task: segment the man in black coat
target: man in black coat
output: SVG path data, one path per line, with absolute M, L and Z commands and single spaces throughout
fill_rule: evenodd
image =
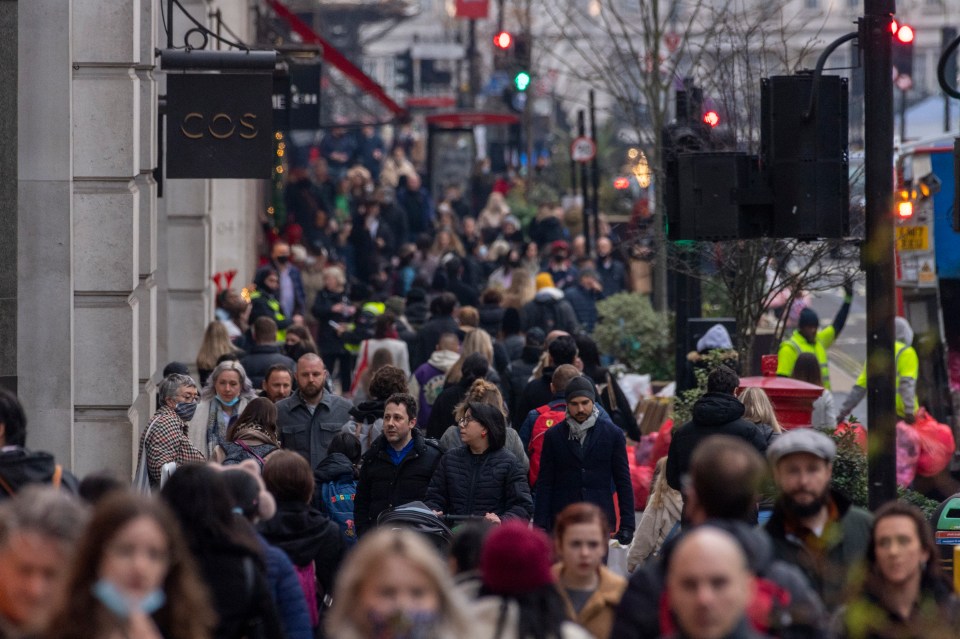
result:
M 739 385 L 739 377 L 733 370 L 726 366 L 721 365 L 710 373 L 707 380 L 707 391 L 694 405 L 692 412 L 693 419 L 674 431 L 669 449 L 666 467 L 666 478 L 668 485 L 676 490 L 681 490 L 681 479 L 689 470 L 691 456 L 698 443 L 712 435 L 723 434 L 742 438 L 755 447 L 760 454 L 766 453 L 767 444 L 764 435 L 757 425 L 743 418 L 745 407 L 733 394 Z
M 550 532 L 557 514 L 571 503 L 582 502 L 594 503 L 606 513 L 611 530 L 616 529 L 616 516 L 613 500 L 614 491 L 619 504 L 620 525 L 615 538 L 625 547 L 631 543 L 635 527 L 634 498 L 623 431 L 612 422 L 607 414 L 595 405 L 595 386 L 588 378 L 580 376 L 570 381 L 566 388 L 566 420 L 546 430 L 541 457 L 540 471 L 537 479 L 534 524 Z
M 357 533 L 361 535 L 375 527 L 379 516 L 384 511 L 410 502 L 423 500 L 431 478 L 443 453 L 435 443 L 427 441 L 416 427 L 417 401 L 409 394 L 399 393 L 391 396 L 385 404 L 383 420 L 383 434 L 374 441 L 362 460 L 354 505 L 354 511 Z
M 292 372 L 296 366 L 294 361 L 283 353 L 277 341 L 277 325 L 270 317 L 258 317 L 253 324 L 252 331 L 255 344 L 240 361 L 253 387 L 258 389 L 262 386 L 267 370 L 272 366 L 279 364 L 287 367 Z
M 456 333 L 459 337 L 462 333 L 453 315 L 457 303 L 456 296 L 446 291 L 433 300 L 430 305 L 430 319 L 418 330 L 416 346 L 411 353 L 410 362 L 411 369 L 414 370 L 428 360 L 435 348 L 441 335 L 445 333 Z

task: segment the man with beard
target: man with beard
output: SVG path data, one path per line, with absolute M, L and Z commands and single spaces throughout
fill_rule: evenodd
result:
M 328 444 L 350 418 L 351 402 L 324 390 L 327 373 L 321 357 L 314 353 L 307 353 L 297 360 L 296 374 L 299 390 L 288 398 L 277 403 L 278 417 L 277 424 L 280 431 L 283 448 L 300 453 L 308 460 L 313 468 L 326 456 Z
M 850 568 L 855 569 L 866 556 L 872 522 L 871 513 L 853 505 L 838 492 L 831 490 L 832 462 L 836 454 L 836 447 L 831 438 L 813 429 L 801 428 L 784 433 L 769 447 L 767 454 L 773 473 L 774 480 L 781 494 L 765 527 L 774 543 L 774 553 L 777 558 L 797 565 L 807 576 L 828 609 L 832 610 L 842 603 Z

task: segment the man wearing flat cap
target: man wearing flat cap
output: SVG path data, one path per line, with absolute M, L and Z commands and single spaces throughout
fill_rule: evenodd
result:
M 799 428 L 783 434 L 769 446 L 767 455 L 780 496 L 765 528 L 774 543 L 774 551 L 777 558 L 797 565 L 807 576 L 829 611 L 835 609 L 842 601 L 850 568 L 855 569 L 866 556 L 873 516 L 867 511 L 852 505 L 848 499 L 830 488 L 833 460 L 836 454 L 836 446 L 830 437 L 813 429 Z
M 611 530 L 617 530 L 616 538 L 623 545 L 629 545 L 633 537 L 635 526 L 633 493 L 623 431 L 613 423 L 609 416 L 595 407 L 595 386 L 587 377 L 579 376 L 569 381 L 566 387 L 566 419 L 560 424 L 548 429 L 545 435 L 536 487 L 534 523 L 549 532 L 552 528 L 556 515 L 571 503 L 590 502 L 600 507 L 607 516 Z M 620 520 L 618 531 L 613 499 L 615 491 L 618 500 Z

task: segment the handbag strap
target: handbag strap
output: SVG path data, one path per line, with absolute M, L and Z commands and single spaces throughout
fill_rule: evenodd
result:
M 244 450 L 255 457 L 259 461 L 261 468 L 264 466 L 265 462 L 263 458 L 254 451 L 251 447 L 241 440 L 237 439 L 234 443 L 238 445 Z

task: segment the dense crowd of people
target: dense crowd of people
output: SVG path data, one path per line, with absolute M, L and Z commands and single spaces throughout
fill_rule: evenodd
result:
M 140 434 L 134 484 L 104 472 L 77 479 L 47 453 L 27 449 L 27 418 L 15 395 L 0 390 L 0 638 L 256 639 L 329 637 L 333 639 L 657 639 L 890 639 L 954 637 L 960 624 L 960 606 L 943 578 L 930 524 L 915 507 L 895 502 L 872 514 L 853 505 L 831 485 L 836 445 L 817 429 L 782 430 L 764 392 L 735 394 L 741 380 L 730 365 L 709 365 L 705 392 L 656 458 L 649 496 L 636 492 L 631 471 L 640 434 L 634 410 L 593 338 L 597 299 L 628 289 L 627 276 L 606 228 L 592 258 L 568 210 L 545 205 L 527 226 L 511 215 L 505 196 L 511 185 L 479 171 L 468 195 L 450 187 L 438 204 L 424 188 L 402 140 L 388 153 L 369 126 L 358 136 L 334 129 L 307 166 L 291 167 L 284 220 L 249 291 L 222 290 L 193 368 L 171 362 L 157 390 L 158 409 Z M 796 344 L 798 374 L 818 377 L 825 351 L 810 341 Z M 697 349 L 729 348 L 729 335 L 716 330 Z M 610 551 L 625 555 L 624 563 L 608 566 Z M 843 308 L 831 335 L 842 329 Z

